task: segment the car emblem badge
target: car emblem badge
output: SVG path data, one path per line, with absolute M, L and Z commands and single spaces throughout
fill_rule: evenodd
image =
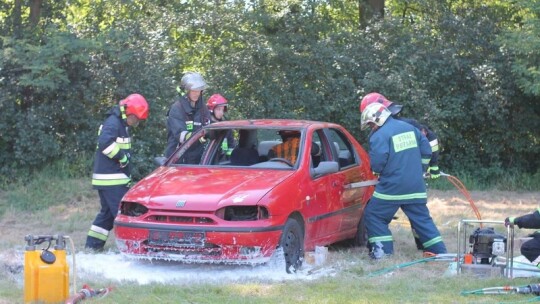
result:
M 177 208 L 181 208 L 185 206 L 186 202 L 185 200 L 181 200 L 177 202 L 176 205 Z

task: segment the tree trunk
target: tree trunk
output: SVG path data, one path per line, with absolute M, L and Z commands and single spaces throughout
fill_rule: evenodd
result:
M 43 0 L 31 0 L 30 5 L 30 24 L 31 22 L 32 26 L 36 26 L 38 23 L 40 18 L 42 5 Z
M 370 20 L 375 19 L 382 19 L 384 16 L 385 0 L 359 0 L 359 14 L 360 24 L 362 28 L 366 28 L 365 27 Z
M 12 15 L 12 29 L 14 37 L 19 38 L 21 37 L 22 32 L 21 25 L 22 27 L 21 7 L 22 3 L 21 5 L 22 0 L 15 0 Z

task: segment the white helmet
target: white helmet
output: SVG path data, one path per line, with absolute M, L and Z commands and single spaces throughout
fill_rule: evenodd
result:
M 203 77 L 199 73 L 195 72 L 187 72 L 182 78 L 180 84 L 181 88 L 189 91 L 201 91 L 206 89 L 207 85 Z
M 367 105 L 361 115 L 361 129 L 363 130 L 367 128 L 370 122 L 375 124 L 380 127 L 386 122 L 387 118 L 391 116 L 391 112 L 384 105 L 380 103 L 373 103 L 368 105 Z

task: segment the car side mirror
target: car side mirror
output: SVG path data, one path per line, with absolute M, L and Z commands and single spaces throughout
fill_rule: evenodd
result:
M 337 162 L 333 161 L 321 161 L 317 167 L 313 169 L 313 172 L 315 176 L 319 176 L 338 172 L 339 170 L 339 165 Z
M 166 157 L 162 156 L 157 156 L 159 157 L 154 157 L 154 164 L 156 164 L 158 166 L 163 166 L 165 163 L 167 159 Z

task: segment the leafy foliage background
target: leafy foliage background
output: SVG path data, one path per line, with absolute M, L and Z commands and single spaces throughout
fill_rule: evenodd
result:
M 511 174 L 539 175 L 540 97 L 540 52 L 539 1 L 504 1 L 500 0 L 446 1 L 434 0 L 386 1 L 385 16 L 362 24 L 358 14 L 360 1 L 254 1 L 77 0 L 68 2 L 42 1 L 38 22 L 31 18 L 30 4 L 37 1 L 0 1 L 0 114 L 0 171 L 6 183 L 15 176 L 38 170 L 49 163 L 59 161 L 69 164 L 74 175 L 90 175 L 97 130 L 108 108 L 133 91 L 143 94 L 151 104 L 150 119 L 133 131 L 138 178 L 153 170 L 152 158 L 163 152 L 166 138 L 165 119 L 168 108 L 177 95 L 176 88 L 183 73 L 192 70 L 202 72 L 210 85 L 204 96 L 220 93 L 230 100 L 229 118 L 293 118 L 332 121 L 345 125 L 367 149 L 367 134 L 360 131 L 358 105 L 362 96 L 373 91 L 381 92 L 391 100 L 405 105 L 404 115 L 425 123 L 438 133 L 442 147 L 441 167 L 444 172 L 468 172 L 480 179 L 495 179 Z

